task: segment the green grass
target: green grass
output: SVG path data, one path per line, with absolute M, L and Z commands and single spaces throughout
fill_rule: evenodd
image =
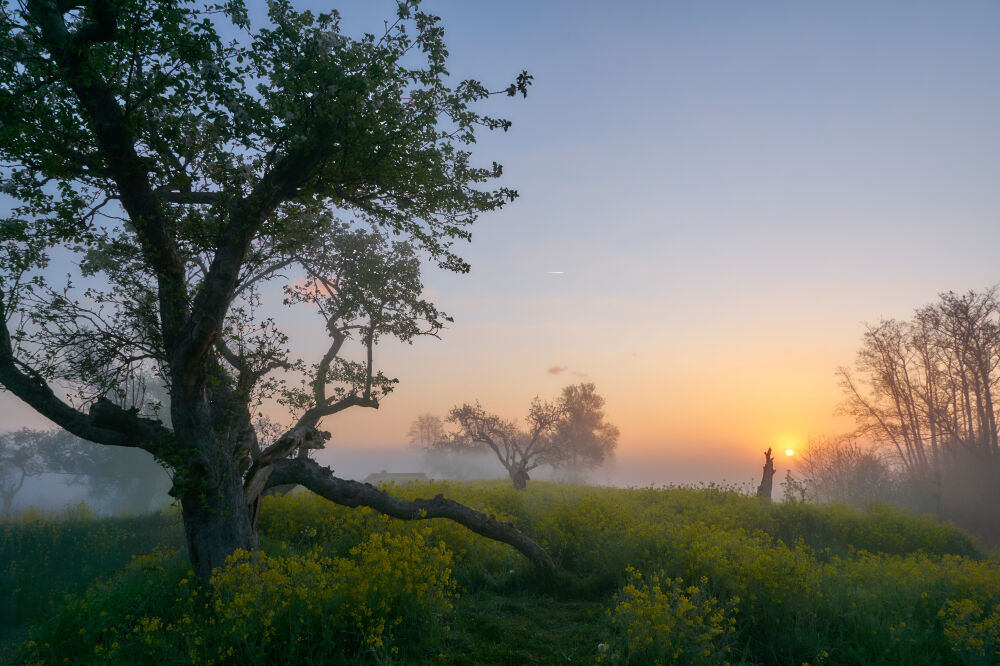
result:
M 484 664 L 501 664 L 514 666 L 528 664 L 588 664 L 595 658 L 600 636 L 594 628 L 602 626 L 605 616 L 605 606 L 599 602 L 570 601 L 554 596 L 523 593 L 500 594 L 495 592 L 477 591 L 462 596 L 455 608 L 455 617 L 460 618 L 449 631 L 442 650 L 443 659 L 428 659 L 428 663 L 444 663 L 473 666 Z
M 52 614 L 54 604 L 61 603 L 65 595 L 81 595 L 98 579 L 116 575 L 127 565 L 134 555 L 148 552 L 157 547 L 182 547 L 184 539 L 179 516 L 174 512 L 134 517 L 98 518 L 81 504 L 56 519 L 35 513 L 28 514 L 15 522 L 0 523 L 0 626 L 33 624 Z
M 0 572 L 35 631 L 18 658 L 25 663 L 234 663 L 564 664 L 601 663 L 865 664 L 869 663 L 990 664 L 1000 660 L 1000 563 L 980 552 L 971 538 L 951 526 L 876 505 L 865 511 L 798 504 L 774 504 L 722 488 L 604 489 L 535 482 L 519 494 L 503 482 L 438 483 L 391 488 L 392 493 L 409 497 L 443 494 L 513 522 L 547 549 L 560 569 L 554 574 L 541 574 L 516 552 L 446 521 L 404 523 L 364 510 L 347 509 L 306 494 L 266 500 L 261 518 L 262 568 L 246 561 L 221 576 L 208 607 L 195 589 L 183 555 L 160 554 L 125 565 L 129 555 L 181 544 L 181 527 L 175 514 L 135 519 L 40 521 L 3 526 Z M 26 636 L 7 630 L 8 649 Z M 72 574 L 62 573 L 68 562 L 79 563 Z M 82 594 L 92 579 L 107 579 Z

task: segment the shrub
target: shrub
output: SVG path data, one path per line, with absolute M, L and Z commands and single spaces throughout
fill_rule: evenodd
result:
M 202 599 L 192 580 L 192 571 L 175 552 L 137 558 L 115 582 L 95 586 L 84 598 L 70 601 L 21 652 L 25 664 L 74 663 L 236 664 L 329 663 L 361 656 L 383 661 L 401 652 L 431 649 L 446 629 L 444 617 L 450 610 L 455 587 L 450 572 L 451 555 L 444 546 L 425 543 L 426 533 L 408 536 L 373 534 L 343 558 L 332 558 L 315 552 L 302 555 L 274 556 L 236 552 L 227 567 L 213 576 L 214 598 Z
M 944 620 L 943 631 L 953 650 L 965 664 L 996 664 L 1000 659 L 1000 605 L 985 605 L 971 598 L 956 600 L 948 600 L 939 614 Z
M 624 663 L 647 664 L 719 664 L 729 656 L 736 623 L 734 612 L 739 600 L 734 597 L 724 605 L 696 585 L 684 586 L 683 578 L 671 579 L 659 573 L 645 577 L 633 568 L 629 568 L 629 582 L 617 595 L 614 608 L 609 612 L 616 637 L 607 648 L 600 650 L 599 662 L 620 653 Z M 701 582 L 703 586 L 709 581 L 705 577 Z

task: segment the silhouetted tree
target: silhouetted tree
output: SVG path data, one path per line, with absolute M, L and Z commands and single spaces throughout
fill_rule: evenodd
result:
M 597 395 L 593 383 L 565 387 L 559 400 L 547 403 L 536 397 L 530 405 L 524 428 L 485 411 L 479 403 L 457 406 L 450 411 L 448 421 L 457 425 L 457 432 L 441 440 L 437 447 L 462 450 L 485 448 L 492 451 L 507 471 L 515 489 L 525 489 L 531 471 L 542 465 L 588 467 L 599 465 L 613 450 L 617 443 L 618 429 L 604 420 L 604 399 Z
M 619 435 L 619 429 L 605 420 L 604 407 L 605 399 L 597 394 L 594 382 L 567 386 L 563 390 L 559 401 L 564 414 L 557 424 L 553 439 L 553 448 L 558 452 L 552 457 L 557 460 L 556 466 L 568 472 L 571 478 L 581 479 L 587 471 L 601 464 L 614 453 Z
M 443 420 L 439 417 L 431 414 L 421 414 L 413 422 L 407 434 L 411 445 L 421 449 L 426 449 L 433 446 L 437 442 L 441 441 L 446 437 L 446 433 Z
M 40 475 L 45 471 L 44 460 L 34 443 L 33 431 L 23 429 L 19 431 L 0 434 L 0 514 L 5 520 L 10 517 L 15 497 L 22 489 L 27 478 Z
M 131 447 L 101 446 L 88 442 L 60 429 L 43 430 L 23 429 L 0 437 L 5 452 L 0 457 L 6 459 L 13 445 L 14 459 L 27 460 L 31 475 L 52 474 L 61 475 L 66 483 L 86 487 L 89 500 L 106 502 L 116 511 L 126 510 L 141 513 L 149 511 L 155 498 L 159 496 L 165 497 L 170 485 L 170 478 L 148 453 Z M 13 488 L 6 479 L 0 488 Z M 5 471 L 4 475 L 8 480 L 13 476 Z
M 764 453 L 765 459 L 765 463 L 763 467 L 762 479 L 757 489 L 757 496 L 771 499 L 773 487 L 773 478 L 776 472 L 772 456 L 772 450 L 770 447 Z
M 835 437 L 818 437 L 810 439 L 805 448 L 797 453 L 796 463 L 806 495 L 810 500 L 822 503 L 839 503 L 862 506 L 873 500 L 886 501 L 893 499 L 893 490 L 895 483 L 892 472 L 875 450 L 863 446 L 850 436 Z
M 482 185 L 501 176 L 501 166 L 474 167 L 467 149 L 480 129 L 508 129 L 510 122 L 478 113 L 471 107 L 493 93 L 477 81 L 448 82 L 444 38 L 437 19 L 405 0 L 383 34 L 352 39 L 341 32 L 338 14 L 296 13 L 287 0 L 267 2 L 267 25 L 253 31 L 241 0 L 208 6 L 129 0 L 27 1 L 0 10 L 0 188 L 18 204 L 0 226 L 0 384 L 60 427 L 97 444 L 143 448 L 174 472 L 172 493 L 180 502 L 191 562 L 203 584 L 234 550 L 257 548 L 255 521 L 261 492 L 269 485 L 298 483 L 338 503 L 369 506 L 399 518 L 452 517 L 480 533 L 509 542 L 544 567 L 552 562 L 535 544 L 512 529 L 446 499 L 404 502 L 371 488 L 338 479 L 308 458 L 289 457 L 290 451 L 322 447 L 329 435 L 318 429 L 321 419 L 353 407 L 376 408 L 395 382 L 375 369 L 372 349 L 386 335 L 405 341 L 439 331 L 446 317 L 421 296 L 420 255 L 430 256 L 445 268 L 462 272 L 469 268 L 451 249 L 478 215 L 515 199 L 514 191 Z M 286 336 L 267 314 L 265 299 L 273 282 L 284 286 L 286 304 L 305 303 L 319 314 L 330 342 L 313 365 L 291 358 Z M 169 391 L 171 424 L 122 407 L 106 396 L 126 394 L 143 372 L 161 376 Z M 277 394 L 296 415 L 294 428 L 260 451 L 250 415 L 264 397 Z M 51 284 L 44 268 L 62 253 L 75 253 L 86 288 Z M 524 73 L 500 94 L 526 94 L 531 77 Z M 281 370 L 306 376 L 301 387 L 284 386 Z M 229 22 L 236 41 L 223 41 L 215 26 Z M 356 343 L 361 360 L 348 360 L 347 342 Z M 70 396 L 58 395 L 52 386 L 70 386 Z
M 867 327 L 854 372 L 840 367 L 839 373 L 846 398 L 841 410 L 855 419 L 858 429 L 855 435 L 888 445 L 911 480 L 939 496 L 942 483 L 941 475 L 949 457 L 975 455 L 986 465 L 996 465 L 1000 458 L 994 391 L 1000 376 L 1000 309 L 995 288 L 979 293 L 971 291 L 960 296 L 950 292 L 941 295 L 938 302 L 918 309 L 911 321 L 888 320 Z

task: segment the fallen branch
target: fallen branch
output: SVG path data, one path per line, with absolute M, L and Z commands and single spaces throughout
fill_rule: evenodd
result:
M 351 507 L 366 506 L 386 515 L 403 520 L 418 520 L 436 518 L 447 518 L 464 526 L 476 533 L 488 538 L 505 543 L 515 548 L 541 569 L 552 570 L 556 567 L 549 555 L 529 537 L 520 532 L 510 523 L 500 521 L 493 517 L 438 495 L 432 499 L 401 500 L 371 485 L 335 477 L 329 468 L 323 467 L 308 459 L 284 459 L 273 462 L 273 469 L 266 487 L 287 484 L 300 484 L 315 493 L 335 503 Z

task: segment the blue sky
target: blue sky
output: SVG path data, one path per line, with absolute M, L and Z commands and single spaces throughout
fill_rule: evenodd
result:
M 1000 231 L 1000 4 L 993 2 L 493 2 L 426 0 L 423 7 L 442 17 L 455 78 L 471 76 L 502 89 L 524 68 L 536 77 L 526 100 L 497 97 L 486 104 L 492 113 L 513 119 L 512 130 L 482 138 L 475 153 L 484 164 L 496 159 L 505 165 L 505 182 L 522 193 L 512 207 L 480 219 L 464 255 L 474 267 L 468 276 L 428 272 L 427 285 L 441 307 L 457 319 L 442 339 L 379 350 L 377 358 L 402 384 L 377 413 L 347 414 L 327 424 L 342 446 L 386 448 L 401 442 L 413 417 L 476 398 L 508 417 L 522 416 L 533 395 L 553 396 L 567 383 L 594 380 L 621 432 L 620 465 L 649 471 L 628 480 L 645 483 L 754 476 L 763 447 L 849 427 L 832 415 L 839 397 L 834 370 L 852 361 L 866 321 L 906 316 L 944 290 L 982 289 L 999 282 Z M 347 33 L 378 30 L 395 3 L 379 1 L 338 3 Z M 0 418 L 15 425 L 24 417 L 10 397 L 0 397 Z M 672 461 L 694 460 L 683 478 L 671 477 Z

